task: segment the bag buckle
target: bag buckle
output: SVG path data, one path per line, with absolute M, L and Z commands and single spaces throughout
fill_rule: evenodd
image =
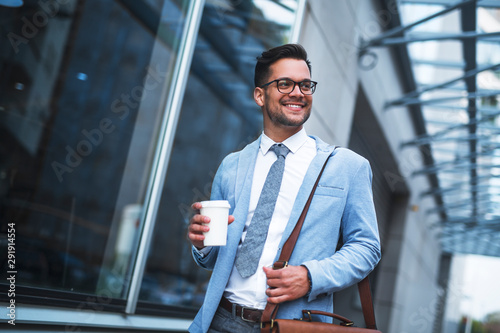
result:
M 354 322 L 350 321 L 351 322 L 341 322 L 340 325 L 343 326 L 349 327 L 350 326 L 354 326 Z
M 270 322 L 270 329 L 272 329 L 274 325 L 274 319 L 271 319 Z M 261 322 L 260 324 L 260 328 L 263 329 L 267 323 Z
M 288 261 L 277 261 L 273 263 L 272 267 L 274 270 L 279 269 L 286 268 L 288 265 Z

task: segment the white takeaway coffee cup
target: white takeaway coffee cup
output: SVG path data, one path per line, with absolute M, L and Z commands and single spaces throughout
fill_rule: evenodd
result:
M 225 246 L 227 238 L 228 218 L 230 205 L 228 201 L 224 200 L 213 200 L 209 201 L 201 201 L 202 208 L 200 210 L 200 214 L 206 216 L 210 217 L 210 222 L 208 225 L 210 229 L 209 231 L 204 233 L 205 238 L 204 242 L 204 246 Z

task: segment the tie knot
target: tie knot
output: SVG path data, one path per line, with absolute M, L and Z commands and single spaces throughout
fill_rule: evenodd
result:
M 278 158 L 283 155 L 284 159 L 290 151 L 284 144 L 280 143 L 276 144 L 275 144 L 269 149 L 274 152 Z

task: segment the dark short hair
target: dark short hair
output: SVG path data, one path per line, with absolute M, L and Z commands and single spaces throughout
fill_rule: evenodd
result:
M 308 67 L 310 74 L 311 72 L 311 66 L 310 62 L 307 57 L 307 53 L 303 46 L 299 44 L 287 44 L 272 48 L 267 51 L 264 51 L 261 55 L 257 57 L 257 61 L 255 69 L 254 82 L 256 88 L 266 83 L 265 81 L 268 79 L 270 66 L 277 61 L 281 59 L 287 58 L 300 60 L 304 60 Z

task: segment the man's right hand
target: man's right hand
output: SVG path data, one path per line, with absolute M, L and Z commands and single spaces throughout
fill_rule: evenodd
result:
M 200 215 L 199 212 L 202 207 L 201 202 L 196 202 L 192 204 L 191 208 L 195 210 L 196 214 L 191 218 L 189 222 L 188 233 L 188 238 L 191 243 L 199 250 L 205 247 L 203 242 L 204 242 L 205 237 L 203 233 L 210 230 L 208 223 L 210 222 L 210 218 L 206 216 Z M 234 220 L 234 216 L 229 215 L 228 224 L 231 224 Z

